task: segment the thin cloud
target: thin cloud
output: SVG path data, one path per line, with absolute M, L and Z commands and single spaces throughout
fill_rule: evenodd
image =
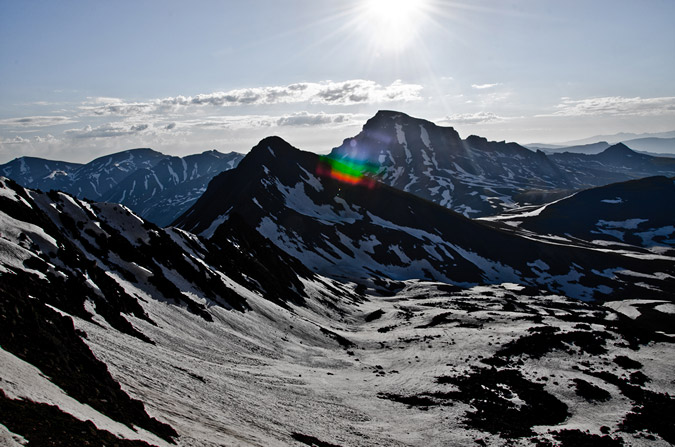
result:
M 665 97 L 647 98 L 635 97 L 631 98 L 616 96 L 614 97 L 605 97 L 576 100 L 568 98 L 562 98 L 561 103 L 556 106 L 556 111 L 549 114 L 537 115 L 540 116 L 595 116 L 599 115 L 622 116 L 654 116 L 675 114 L 675 97 Z
M 70 137 L 78 139 L 101 138 L 110 138 L 133 135 L 141 133 L 145 131 L 149 128 L 149 124 L 122 125 L 120 124 L 110 123 L 95 127 L 89 125 L 81 129 L 73 129 L 67 130 L 63 133 Z
M 448 116 L 443 120 L 447 123 L 451 124 L 479 124 L 492 122 L 503 121 L 507 119 L 507 118 L 499 116 L 491 112 L 487 112 L 481 111 L 481 112 L 461 114 L 456 114 Z
M 480 90 L 489 89 L 497 86 L 501 84 L 499 83 L 487 83 L 485 84 L 472 84 L 471 86 L 472 88 Z
M 11 127 L 46 127 L 74 123 L 78 121 L 65 116 L 29 116 L 27 117 L 20 117 L 0 120 L 0 125 Z

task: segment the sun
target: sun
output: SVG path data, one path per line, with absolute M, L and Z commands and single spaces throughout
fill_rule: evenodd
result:
M 420 7 L 420 2 L 413 0 L 368 0 L 366 7 L 373 19 L 381 21 L 382 23 L 398 25 L 405 23 L 409 19 L 410 15 L 416 12 Z
M 405 49 L 415 38 L 426 14 L 427 4 L 424 0 L 366 0 L 364 7 L 364 16 L 365 24 L 372 38 L 374 44 L 381 49 L 390 50 L 398 50 Z

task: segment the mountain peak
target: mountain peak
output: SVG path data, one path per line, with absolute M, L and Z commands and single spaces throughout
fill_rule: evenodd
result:
M 379 110 L 374 116 L 367 121 L 363 128 L 365 130 L 375 127 L 388 127 L 391 122 L 401 125 L 411 124 L 412 125 L 421 125 L 429 129 L 436 128 L 448 130 L 455 132 L 453 127 L 449 126 L 440 126 L 426 119 L 414 117 L 400 111 L 386 110 Z
M 617 158 L 615 157 L 623 158 L 637 156 L 639 156 L 639 154 L 631 149 L 623 143 L 619 143 L 609 147 L 603 151 L 598 154 L 599 157 L 604 159 L 609 158 Z
M 602 154 L 635 154 L 635 152 L 623 143 L 619 143 L 609 147 L 602 152 Z
M 249 159 L 259 159 L 260 156 L 267 158 L 271 157 L 276 158 L 280 156 L 284 157 L 300 151 L 282 138 L 278 136 L 270 136 L 264 138 L 255 146 L 251 150 L 244 160 Z

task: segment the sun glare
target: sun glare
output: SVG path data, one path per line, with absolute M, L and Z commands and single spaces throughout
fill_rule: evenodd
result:
M 365 16 L 366 24 L 376 46 L 381 49 L 396 50 L 404 49 L 414 40 L 425 14 L 426 2 L 422 0 L 368 0 L 365 5 Z

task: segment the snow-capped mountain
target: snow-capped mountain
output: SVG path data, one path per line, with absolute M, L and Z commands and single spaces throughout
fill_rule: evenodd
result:
M 212 197 L 213 208 L 225 199 L 233 209 L 207 226 L 204 238 L 176 228 L 160 229 L 117 204 L 86 202 L 60 192 L 41 193 L 23 188 L 5 178 L 0 181 L 0 443 L 11 445 L 220 446 L 224 445 L 363 446 L 523 445 L 568 447 L 583 445 L 665 446 L 675 442 L 670 416 L 674 409 L 672 294 L 649 295 L 651 288 L 667 288 L 673 264 L 657 257 L 636 263 L 617 253 L 598 258 L 593 250 L 584 250 L 600 270 L 615 260 L 627 263 L 622 271 L 602 270 L 630 299 L 597 304 L 571 299 L 535 286 L 506 282 L 465 287 L 419 280 L 391 281 L 384 273 L 373 271 L 371 286 L 333 280 L 309 271 L 314 252 L 331 259 L 348 248 L 369 244 L 366 254 L 390 249 L 389 260 L 411 256 L 409 239 L 395 249 L 384 245 L 408 232 L 429 259 L 451 253 L 458 264 L 469 252 L 456 245 L 475 238 L 503 244 L 516 237 L 474 222 L 441 207 L 384 185 L 338 183 L 309 170 L 322 160 L 274 138 L 263 140 L 237 168 L 215 178 L 203 197 Z M 247 223 L 259 204 L 271 205 L 276 215 L 262 215 L 286 231 L 284 246 L 308 249 L 309 257 L 299 262 L 259 235 L 264 228 Z M 537 268 L 555 275 L 554 253 L 566 262 L 581 251 L 553 243 L 544 245 L 551 256 L 537 262 Z M 319 220 L 332 246 L 302 247 L 314 227 L 307 218 Z M 490 260 L 469 257 L 484 267 L 462 261 L 468 276 L 490 266 Z M 631 292 L 621 288 L 631 274 L 644 284 Z M 536 250 L 521 237 L 519 245 L 492 250 Z M 370 233 L 354 235 L 347 226 L 360 221 Z M 239 194 L 219 188 L 238 178 Z M 199 200 L 186 216 L 206 213 Z M 438 227 L 437 212 L 453 231 Z M 588 285 L 584 277 L 578 277 L 579 287 Z
M 485 219 L 529 230 L 539 234 L 548 234 L 568 239 L 575 238 L 607 246 L 613 244 L 618 248 L 626 244 L 650 248 L 654 251 L 664 253 L 669 248 L 675 248 L 675 178 L 659 177 L 650 177 L 642 179 L 608 185 L 579 192 L 569 197 L 541 207 Z
M 178 157 L 166 157 L 151 168 L 144 168 L 138 169 L 126 177 L 111 190 L 101 197 L 104 201 L 124 204 L 145 218 L 161 226 L 168 225 L 190 207 L 206 189 L 207 184 L 213 177 L 221 172 L 234 168 L 244 156 L 234 152 L 226 154 L 215 151 L 209 151 L 200 154 L 190 155 L 182 158 Z
M 383 182 L 398 189 L 409 192 L 471 217 L 495 214 L 506 209 L 515 207 L 518 201 L 516 196 L 530 190 L 573 189 L 572 185 L 556 165 L 550 161 L 543 152 L 533 152 L 515 143 L 491 142 L 482 137 L 471 136 L 463 141 L 453 128 L 438 126 L 428 121 L 414 118 L 400 112 L 380 111 L 364 125 L 362 132 L 355 137 L 347 139 L 330 153 L 333 157 L 366 160 L 379 166 L 378 178 Z
M 625 253 L 608 251 L 603 247 L 577 247 L 570 243 L 564 245 L 553 239 L 495 229 L 416 196 L 379 183 L 351 185 L 322 174 L 323 159 L 315 154 L 298 150 L 278 137 L 270 137 L 260 142 L 234 170 L 227 171 L 214 178 L 207 190 L 189 211 L 174 223 L 182 229 L 208 238 L 218 233 L 220 225 L 235 216 L 286 252 L 314 271 L 330 277 L 353 281 L 426 279 L 466 286 L 511 282 L 540 288 L 582 299 L 616 299 L 636 293 L 658 297 L 671 294 L 675 269 L 674 258 L 637 250 Z M 633 275 L 645 276 L 650 283 L 636 286 Z M 662 280 L 656 271 L 672 279 Z
M 67 188 L 72 181 L 72 177 L 77 170 L 82 167 L 82 164 L 50 160 L 33 157 L 20 157 L 0 166 L 0 175 L 10 178 L 22 185 L 32 188 L 46 190 Z
M 43 190 L 60 190 L 80 198 L 124 204 L 145 218 L 161 226 L 167 225 L 194 203 L 213 176 L 225 170 L 233 168 L 244 155 L 234 152 L 226 154 L 210 151 L 181 158 L 169 156 L 150 149 L 133 149 L 98 158 L 84 165 L 25 157 L 18 158 L 0 167 L 0 173 L 16 181 L 25 187 Z
M 139 148 L 120 152 L 100 157 L 84 165 L 74 172 L 71 185 L 63 190 L 80 198 L 87 198 L 91 200 L 100 200 L 128 176 L 140 169 L 150 169 L 168 156 L 148 148 Z
M 490 216 L 528 204 L 543 204 L 568 195 L 575 190 L 654 175 L 675 175 L 675 161 L 636 153 L 621 144 L 610 147 L 598 145 L 592 147 L 601 154 L 587 155 L 567 153 L 547 155 L 542 150 L 533 151 L 515 143 L 493 142 L 479 136 L 470 136 L 463 140 L 453 128 L 438 126 L 428 121 L 411 117 L 400 112 L 380 111 L 364 125 L 362 132 L 355 137 L 346 139 L 341 146 L 334 148 L 331 154 L 334 158 L 366 161 L 378 167 L 377 175 L 379 180 L 395 188 L 409 192 L 471 217 Z

